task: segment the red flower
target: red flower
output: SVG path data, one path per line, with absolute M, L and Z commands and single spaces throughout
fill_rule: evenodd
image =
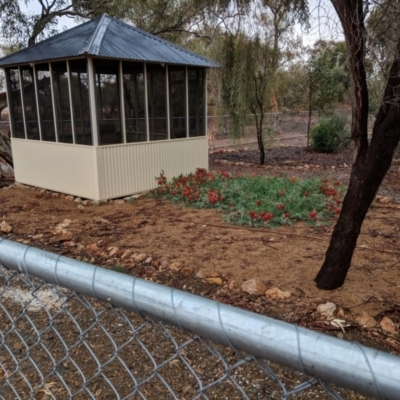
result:
M 314 219 L 316 217 L 317 213 L 314 209 L 313 211 L 311 211 L 309 215 L 311 219 Z

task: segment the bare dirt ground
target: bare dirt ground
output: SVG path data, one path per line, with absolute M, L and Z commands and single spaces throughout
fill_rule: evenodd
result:
M 328 292 L 317 290 L 313 280 L 323 261 L 335 220 L 329 226 L 313 227 L 303 224 L 275 229 L 259 229 L 233 226 L 225 223 L 216 211 L 191 209 L 143 196 L 132 202 L 113 202 L 99 206 L 84 206 L 57 194 L 19 186 L 0 190 L 0 217 L 13 227 L 11 233 L 2 236 L 75 258 L 172 286 L 260 313 L 369 345 L 400 355 L 400 235 L 399 231 L 400 211 L 400 160 L 395 160 L 379 194 L 386 197 L 372 206 L 365 221 L 346 282 L 340 289 Z M 258 153 L 251 145 L 215 149 L 210 155 L 210 169 L 221 169 L 233 173 L 304 177 L 311 176 L 331 176 L 346 183 L 350 170 L 352 152 L 350 148 L 331 155 L 310 153 L 300 146 L 291 146 L 284 143 L 269 152 L 266 166 L 258 166 Z M 243 282 L 254 278 L 260 280 L 269 288 L 278 288 L 291 294 L 288 298 L 279 300 L 260 295 L 249 295 L 241 289 Z M 317 306 L 329 301 L 338 306 L 332 315 L 324 315 L 317 311 Z M 340 320 L 344 330 L 333 320 Z

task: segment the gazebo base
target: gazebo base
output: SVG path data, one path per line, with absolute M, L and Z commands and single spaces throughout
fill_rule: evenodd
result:
M 193 172 L 198 168 L 208 168 L 208 146 L 207 137 L 203 137 L 103 146 L 99 147 L 67 144 L 12 138 L 12 149 L 15 168 L 15 180 L 20 183 L 94 200 L 103 200 L 127 196 L 131 194 L 157 187 L 156 177 L 163 171 L 168 178 Z

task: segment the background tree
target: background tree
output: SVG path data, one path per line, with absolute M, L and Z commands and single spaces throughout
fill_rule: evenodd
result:
M 269 101 L 274 85 L 274 64 L 273 47 L 267 42 L 262 40 L 257 36 L 251 39 L 242 34 L 227 36 L 224 52 L 225 56 L 223 74 L 223 97 L 225 105 L 230 112 L 230 135 L 236 138 L 243 136 L 247 113 L 251 112 L 255 118 L 257 141 L 260 154 L 260 164 L 265 164 L 265 126 L 264 122 L 266 112 L 269 111 Z
M 58 32 L 58 25 L 60 17 L 79 18 L 94 18 L 104 13 L 133 24 L 138 27 L 156 35 L 161 35 L 174 42 L 178 41 L 180 37 L 195 36 L 201 36 L 201 30 L 212 21 L 240 12 L 245 8 L 249 0 L 223 0 L 216 2 L 209 0 L 84 0 L 77 1 L 73 0 L 25 0 L 25 7 L 21 7 L 20 0 L 3 0 L 0 4 L 1 30 L 3 37 L 7 39 L 10 45 L 19 46 L 32 45 L 37 41 L 53 35 Z M 31 9 L 40 10 L 32 13 Z
M 306 65 L 307 101 L 308 118 L 307 129 L 307 149 L 309 147 L 311 120 L 313 111 L 318 111 L 323 114 L 328 110 L 332 110 L 336 103 L 343 103 L 348 92 L 350 85 L 347 68 L 347 54 L 346 47 L 344 42 L 334 42 L 318 41 L 314 46 Z
M 252 113 L 255 119 L 257 139 L 260 155 L 260 164 L 265 164 L 265 114 L 270 111 L 270 99 L 273 94 L 278 70 L 293 56 L 285 42 L 293 32 L 292 28 L 296 20 L 303 18 L 306 7 L 305 3 L 285 1 L 277 1 L 273 0 L 254 2 L 250 19 L 235 29 L 233 33 L 226 34 L 226 38 L 223 49 L 222 94 L 225 106 L 230 116 L 230 136 L 236 139 L 243 136 L 248 113 Z M 299 3 L 303 8 L 299 9 Z
M 25 0 L 25 4 L 26 8 L 21 7 L 21 2 L 18 0 L 3 0 L 0 5 L 1 28 L 3 37 L 9 41 L 8 45 L 17 46 L 33 45 L 36 41 L 57 33 L 57 26 L 60 17 L 68 17 L 73 18 L 77 17 L 88 18 L 94 17 L 100 15 L 105 12 L 110 12 L 110 14 L 115 14 L 118 8 L 112 0 L 84 0 L 80 1 L 60 0 Z M 31 8 L 41 10 L 36 13 L 32 13 Z
M 385 61 L 388 67 L 388 71 L 386 83 L 378 113 L 373 127 L 371 141 L 368 140 L 368 128 L 369 94 L 367 79 L 366 44 L 369 36 L 372 32 L 366 23 L 369 12 L 367 7 L 369 3 L 362 0 L 331 0 L 342 25 L 349 56 L 349 71 L 352 87 L 352 124 L 351 133 L 355 148 L 353 162 L 348 189 L 344 199 L 342 210 L 334 229 L 324 262 L 315 279 L 318 288 L 329 290 L 337 288 L 343 284 L 347 274 L 363 221 L 381 183 L 391 164 L 394 152 L 398 144 L 400 137 L 400 37 L 397 26 L 388 28 L 390 32 L 386 35 L 391 44 L 392 54 L 387 54 Z M 375 4 L 374 12 L 384 15 L 391 14 L 397 21 L 400 16 L 400 5 L 397 1 L 380 1 Z

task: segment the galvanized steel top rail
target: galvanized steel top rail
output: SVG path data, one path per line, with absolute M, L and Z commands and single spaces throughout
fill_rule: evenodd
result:
M 236 349 L 244 351 L 261 359 L 266 359 L 334 384 L 354 390 L 367 396 L 382 399 L 400 399 L 400 358 L 390 354 L 299 327 L 178 290 L 65 257 L 0 238 L 0 264 L 7 268 L 43 279 L 48 282 L 72 289 L 81 293 L 165 322 Z

